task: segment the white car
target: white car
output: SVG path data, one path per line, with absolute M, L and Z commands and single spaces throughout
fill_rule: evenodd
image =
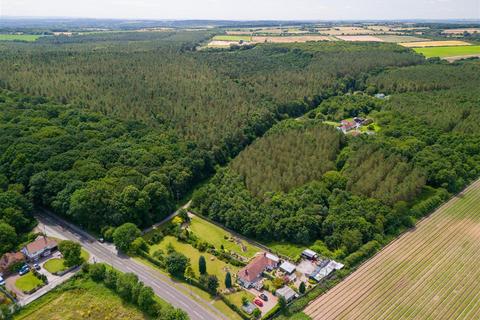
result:
M 5 284 L 5 279 L 4 281 L 3 277 L 0 276 L 0 286 L 4 286 Z

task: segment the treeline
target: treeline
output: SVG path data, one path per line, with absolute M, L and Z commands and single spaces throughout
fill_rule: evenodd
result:
M 445 65 L 433 62 L 427 65 L 387 71 L 391 78 L 380 74 L 374 79 L 381 79 L 383 87 L 394 88 L 397 81 L 436 78 L 441 86 L 431 91 L 417 91 L 416 86 L 408 87 L 413 93 L 394 94 L 388 99 L 382 100 L 357 94 L 331 98 L 325 101 L 303 121 L 288 120 L 272 128 L 267 135 L 247 148 L 230 166 L 218 172 L 214 178 L 194 195 L 193 206 L 200 213 L 246 235 L 265 241 L 276 240 L 310 244 L 316 239 L 315 247 L 322 248 L 322 253 L 341 259 L 358 262 L 362 246 L 372 241 L 383 244 L 436 207 L 451 194 L 459 191 L 480 174 L 480 131 L 474 123 L 479 123 L 480 80 L 474 71 L 480 68 L 479 62 Z M 299 140 L 299 132 L 307 133 L 310 126 L 323 127 L 319 122 L 323 119 L 338 121 L 346 116 L 367 115 L 380 127 L 375 135 L 347 136 L 344 144 L 338 145 L 330 141 L 330 148 L 336 151 L 328 172 L 321 172 L 328 161 L 317 164 L 325 149 L 315 149 L 315 143 L 321 145 L 329 139 L 328 135 L 319 135 L 312 141 L 308 135 Z M 313 172 L 299 181 L 299 172 Z M 445 72 L 455 75 L 451 80 L 443 77 Z M 371 92 L 381 91 L 381 87 L 370 87 Z M 404 92 L 404 87 L 397 87 L 397 91 Z M 288 184 L 292 189 L 278 187 Z
M 87 264 L 83 266 L 84 270 L 91 279 L 96 282 L 102 283 L 108 288 L 112 290 L 122 298 L 125 302 L 133 304 L 146 314 L 155 319 L 176 320 L 185 320 L 189 319 L 188 315 L 182 310 L 174 308 L 170 305 L 165 304 L 165 306 L 159 303 L 151 287 L 145 286 L 134 273 L 122 273 L 101 263 Z
M 33 98 L 6 91 L 0 91 L 0 178 L 3 190 L 8 183 L 15 190 L 25 190 L 34 204 L 53 208 L 56 212 L 85 227 L 97 231 L 107 225 L 116 226 L 126 222 L 132 222 L 143 228 L 166 216 L 174 209 L 176 200 L 190 190 L 192 185 L 211 172 L 212 162 L 207 152 L 201 150 L 192 143 L 187 143 L 177 137 L 173 130 L 166 127 L 149 128 L 144 124 L 134 121 L 120 121 L 106 117 L 100 114 L 67 106 L 61 106 L 47 102 L 42 98 Z M 3 192 L 0 207 L 3 221 L 13 220 L 19 230 L 23 230 L 26 224 L 16 216 L 27 216 L 32 207 L 13 191 Z

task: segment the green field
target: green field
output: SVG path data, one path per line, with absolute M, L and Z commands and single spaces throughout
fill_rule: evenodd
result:
M 189 227 L 192 232 L 198 237 L 203 240 L 213 245 L 219 249 L 223 245 L 226 250 L 232 251 L 238 254 L 247 258 L 252 257 L 258 252 L 263 250 L 243 240 L 240 240 L 243 246 L 246 251 L 242 249 L 241 245 L 231 240 L 233 236 L 228 232 L 221 228 L 197 216 L 193 216 Z
M 0 34 L 0 41 L 24 41 L 31 42 L 35 41 L 39 38 L 43 36 L 39 35 L 35 35 L 21 34 Z
M 30 291 L 42 285 L 44 283 L 36 277 L 34 276 L 32 272 L 29 272 L 16 280 L 15 285 L 19 290 L 26 291 Z
M 475 46 L 456 46 L 434 47 L 418 48 L 414 48 L 415 52 L 423 54 L 426 58 L 437 57 L 449 57 L 456 56 L 469 55 L 480 54 L 480 46 L 479 45 Z
M 168 244 L 171 243 L 175 250 L 183 254 L 189 258 L 193 269 L 197 276 L 199 276 L 198 265 L 199 258 L 202 254 L 205 257 L 207 266 L 207 271 L 209 274 L 216 275 L 219 280 L 220 286 L 221 289 L 225 288 L 224 282 L 226 271 L 229 270 L 231 274 L 235 274 L 239 269 L 239 268 L 228 264 L 220 260 L 214 256 L 206 252 L 201 252 L 189 244 L 187 243 L 179 242 L 176 237 L 170 236 L 165 236 L 159 244 L 154 245 L 150 246 L 150 254 L 152 254 L 157 250 L 161 249 L 166 253 Z
M 213 40 L 222 41 L 251 41 L 251 36 L 247 35 L 218 35 L 214 37 Z
M 102 285 L 89 280 L 73 280 L 68 282 L 68 289 L 52 291 L 29 305 L 20 311 L 15 317 L 15 319 L 49 319 L 53 320 L 82 319 L 96 320 L 115 319 L 127 319 L 138 320 L 149 319 L 133 306 L 125 303 L 121 298 Z

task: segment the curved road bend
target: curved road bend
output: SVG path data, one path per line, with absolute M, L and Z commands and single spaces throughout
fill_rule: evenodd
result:
M 205 302 L 201 304 L 196 301 L 175 287 L 173 281 L 168 277 L 163 274 L 124 255 L 118 253 L 114 246 L 100 243 L 93 237 L 84 231 L 60 218 L 48 211 L 43 209 L 35 214 L 39 222 L 39 228 L 49 234 L 81 243 L 84 248 L 95 257 L 96 260 L 104 262 L 125 273 L 130 272 L 135 273 L 144 284 L 151 287 L 158 296 L 175 306 L 182 309 L 187 312 L 191 319 L 201 320 L 228 319 L 208 302 L 196 295 L 196 298 Z

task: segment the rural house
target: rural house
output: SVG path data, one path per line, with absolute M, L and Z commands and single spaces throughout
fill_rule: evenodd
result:
M 11 272 L 11 267 L 18 263 L 24 262 L 25 260 L 25 255 L 21 252 L 17 252 L 13 253 L 5 253 L 0 259 L 0 275 L 7 275 Z
M 32 261 L 34 260 L 38 260 L 39 258 L 47 256 L 51 254 L 51 252 L 57 248 L 57 242 L 53 239 L 49 238 L 45 236 L 38 236 L 36 240 L 28 244 L 22 250 L 28 260 Z
M 340 127 L 336 127 L 340 130 L 345 134 L 349 131 L 350 131 L 359 127 L 360 126 L 357 122 L 353 121 L 346 120 L 342 120 L 340 123 L 341 125 Z
M 253 286 L 261 279 L 262 275 L 265 270 L 272 270 L 278 266 L 278 258 L 277 261 L 268 257 L 277 257 L 264 252 L 258 254 L 250 263 L 239 271 L 237 276 L 237 280 L 239 284 L 248 289 Z

